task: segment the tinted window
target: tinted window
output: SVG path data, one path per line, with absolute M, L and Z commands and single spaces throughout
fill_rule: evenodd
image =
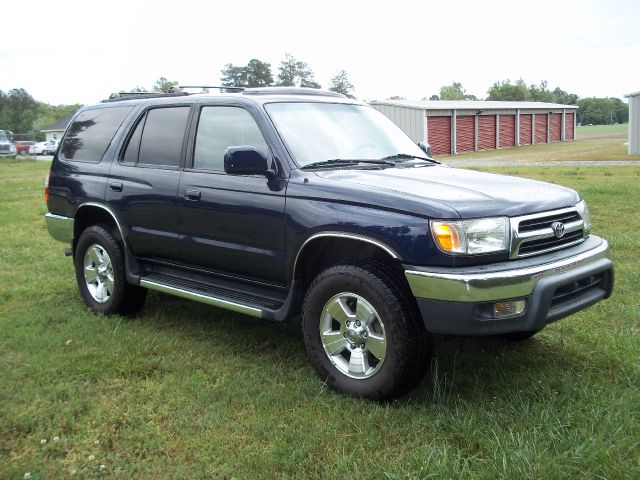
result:
M 255 121 L 247 111 L 241 108 L 233 107 L 204 107 L 201 112 L 198 127 L 195 145 L 194 160 L 194 168 L 224 171 L 224 154 L 227 147 L 232 146 L 254 146 L 262 149 L 265 155 L 268 151 L 268 147 Z
M 99 162 L 104 154 L 117 130 L 133 107 L 124 107 L 103 108 L 84 111 L 76 117 L 66 133 L 63 140 L 60 154 L 63 159 L 95 162 Z
M 123 163 L 130 163 L 134 164 L 137 163 L 139 151 L 143 128 L 144 128 L 146 115 L 138 122 L 134 132 L 130 138 L 124 155 L 122 159 Z
M 172 107 L 170 108 L 161 108 L 150 110 L 147 115 L 142 134 L 138 159 L 138 163 L 153 165 L 180 166 L 183 141 L 190 108 L 186 107 Z

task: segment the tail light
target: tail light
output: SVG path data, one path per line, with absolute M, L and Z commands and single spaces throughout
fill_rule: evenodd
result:
M 46 203 L 48 204 L 49 196 L 49 183 L 51 174 L 50 170 L 45 177 L 44 188 L 44 198 Z

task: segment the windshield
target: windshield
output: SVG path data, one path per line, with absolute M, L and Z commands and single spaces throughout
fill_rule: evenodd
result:
M 273 103 L 266 106 L 267 111 L 297 164 L 301 167 L 314 163 L 337 159 L 346 160 L 380 160 L 400 153 L 424 158 L 424 153 L 409 137 L 384 115 L 371 107 L 359 105 L 324 103 Z
M 6 135 L 4 130 L 0 130 L 0 142 L 8 142 L 8 139 Z

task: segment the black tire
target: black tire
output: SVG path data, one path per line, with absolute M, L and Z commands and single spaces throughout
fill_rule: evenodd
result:
M 147 289 L 127 283 L 125 272 L 124 254 L 121 244 L 114 236 L 109 225 L 94 225 L 85 229 L 80 236 L 75 249 L 74 261 L 77 281 L 81 296 L 88 307 L 94 312 L 106 315 L 117 314 L 131 314 L 137 312 L 143 307 L 146 297 Z M 102 254 L 106 253 L 111 267 L 106 275 L 112 278 L 112 287 L 110 292 L 102 302 L 98 301 L 90 291 L 88 281 L 85 275 L 85 256 L 88 250 L 96 245 Z
M 520 342 L 525 341 L 531 338 L 539 332 L 537 331 L 527 331 L 523 332 L 515 332 L 503 334 L 498 335 L 497 337 L 502 340 L 512 342 Z
M 308 289 L 303 303 L 302 316 L 303 339 L 308 358 L 319 377 L 327 382 L 329 386 L 339 392 L 376 400 L 387 400 L 400 396 L 415 387 L 425 375 L 428 363 L 428 355 L 431 350 L 430 338 L 419 315 L 414 299 L 403 280 L 392 268 L 380 263 L 368 262 L 358 262 L 333 266 L 320 273 L 313 281 Z M 375 310 L 384 326 L 384 336 L 386 340 L 386 352 L 383 360 L 373 375 L 363 378 L 353 378 L 340 369 L 330 358 L 321 340 L 320 327 L 322 319 L 321 313 L 327 304 L 343 292 L 349 292 L 361 297 Z M 342 355 L 351 357 L 351 345 L 345 336 L 347 344 Z M 340 323 L 332 319 L 333 325 Z

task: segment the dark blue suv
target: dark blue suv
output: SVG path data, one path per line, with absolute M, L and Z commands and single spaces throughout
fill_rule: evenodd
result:
M 613 287 L 613 267 L 605 240 L 590 234 L 589 212 L 578 192 L 542 182 L 445 167 L 428 156 L 388 119 L 374 109 L 334 93 L 303 89 L 265 88 L 217 95 L 189 95 L 178 90 L 170 94 L 121 96 L 81 110 L 70 123 L 51 168 L 46 189 L 48 229 L 54 238 L 70 243 L 81 297 L 92 310 L 105 314 L 137 312 L 143 305 L 148 288 L 268 320 L 281 321 L 301 313 L 304 343 L 311 363 L 320 377 L 336 390 L 374 399 L 386 399 L 402 394 L 420 382 L 427 366 L 430 334 L 497 335 L 516 340 L 528 339 L 547 324 L 609 297 Z

